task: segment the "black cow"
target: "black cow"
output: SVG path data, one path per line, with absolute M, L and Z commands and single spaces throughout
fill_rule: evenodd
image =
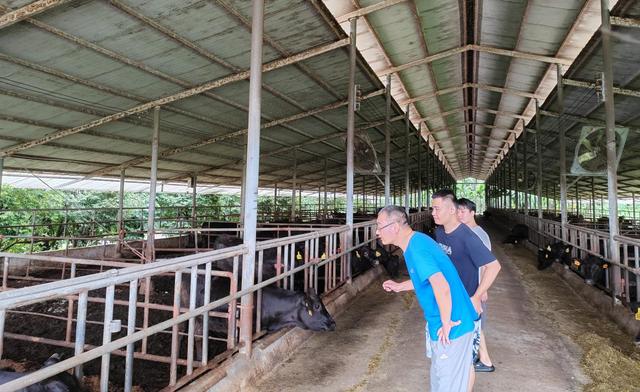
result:
M 513 226 L 509 234 L 503 242 L 505 244 L 517 244 L 523 241 L 528 239 L 529 230 L 527 226 L 523 224 L 517 224 Z
M 370 256 L 372 256 L 371 249 L 365 245 L 353 251 L 351 255 L 351 277 L 356 276 L 372 268 L 375 263 L 374 258 Z
M 557 262 L 563 264 L 567 266 L 571 266 L 572 262 L 571 255 L 572 245 L 561 243 L 563 242 L 557 242 L 552 244 L 548 245 L 543 249 L 538 249 L 538 269 L 543 270 L 549 267 L 553 262 Z
M 537 265 L 538 270 L 543 270 L 547 268 L 552 265 L 553 261 L 553 260 L 549 251 L 545 249 L 538 249 L 537 262 L 538 260 L 538 267 Z
M 375 250 L 365 246 L 365 248 L 363 251 L 368 258 L 372 259 L 376 263 L 382 264 L 385 269 L 387 273 L 391 278 L 395 278 L 399 276 L 399 270 L 400 264 L 398 255 L 391 255 L 378 241 L 378 245 Z
M 589 285 L 594 285 L 602 287 L 606 287 L 606 271 L 610 265 L 606 261 L 594 255 L 589 255 L 582 260 L 574 260 L 574 264 L 579 263 L 580 271 L 585 280 L 585 283 Z
M 60 373 L 44 380 L 31 385 L 20 390 L 22 392 L 76 392 L 85 391 L 85 390 L 76 378 L 66 371 Z M 4 384 L 22 377 L 28 376 L 31 372 L 16 372 L 4 370 L 0 370 L 0 384 Z M 46 360 L 42 367 L 47 367 L 60 362 L 61 356 L 56 353 Z
M 262 289 L 262 297 L 260 318 L 262 327 L 271 333 L 286 327 L 292 326 L 315 331 L 330 331 L 335 330 L 336 324 L 319 297 L 314 292 L 306 293 L 282 289 L 274 286 L 268 286 Z M 229 295 L 230 280 L 222 277 L 212 277 L 211 284 L 210 302 Z M 209 317 L 208 327 L 209 333 L 227 333 L 227 320 L 217 317 Z M 181 292 L 181 307 L 189 307 L 190 281 L 190 274 L 183 274 Z M 204 276 L 199 274 L 196 285 L 196 308 L 204 305 Z M 197 316 L 195 323 L 195 334 L 202 336 L 202 323 L 201 318 Z M 229 305 L 223 305 L 212 310 L 219 312 L 227 312 Z M 197 343 L 196 347 L 199 359 L 201 356 L 201 345 Z

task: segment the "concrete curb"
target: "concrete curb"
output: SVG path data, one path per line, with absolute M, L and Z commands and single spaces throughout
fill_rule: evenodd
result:
M 254 345 L 251 357 L 248 359 L 237 356 L 232 357 L 215 370 L 201 377 L 184 388 L 190 391 L 233 392 L 249 390 L 254 383 L 263 377 L 271 370 L 290 356 L 292 352 L 315 332 L 294 328 L 269 336 Z M 351 284 L 344 285 L 322 299 L 328 311 L 335 316 L 346 309 L 348 302 L 367 287 L 383 273 L 382 267 L 378 265 L 353 280 Z

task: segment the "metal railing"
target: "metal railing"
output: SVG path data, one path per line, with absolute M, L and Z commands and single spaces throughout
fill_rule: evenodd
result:
M 243 245 L 139 265 L 103 261 L 0 253 L 3 261 L 3 290 L 0 294 L 0 357 L 4 341 L 34 341 L 53 346 L 73 348 L 75 355 L 57 364 L 39 370 L 25 377 L 0 386 L 0 392 L 22 388 L 72 368 L 77 376 L 81 376 L 85 363 L 101 358 L 100 379 L 101 390 L 107 390 L 109 385 L 109 365 L 112 355 L 125 357 L 124 389 L 130 391 L 133 384 L 133 360 L 154 361 L 170 365 L 168 385 L 178 384 L 179 366 L 184 369 L 184 379 L 238 349 L 239 345 L 237 329 L 240 324 L 253 322 L 236 316 L 237 298 L 257 291 L 257 315 L 261 310 L 261 288 L 274 283 L 286 289 L 311 289 L 327 293 L 350 281 L 350 253 L 361 245 L 370 244 L 375 247 L 375 220 L 355 224 L 351 229 L 347 226 L 330 227 L 288 237 L 257 242 L 257 283 L 245 290 L 239 291 L 238 270 L 247 251 Z M 46 320 L 65 323 L 64 339 L 25 335 L 11 329 L 11 318 L 16 316 L 36 318 L 48 316 L 29 311 L 29 306 L 45 304 L 52 301 L 66 302 L 66 316 L 50 315 Z M 9 274 L 11 262 L 23 258 L 61 265 L 63 280 L 27 287 L 12 289 L 8 283 L 14 277 Z M 198 276 L 219 277 L 230 280 L 230 291 L 228 295 L 210 302 L 210 279 L 204 279 L 203 306 L 196 307 Z M 152 284 L 160 277 L 173 282 L 173 290 L 167 303 L 152 302 L 150 292 Z M 227 319 L 227 333 L 225 338 L 212 337 L 208 332 L 209 317 Z M 152 350 L 152 337 L 167 336 L 170 340 L 170 352 L 160 353 Z M 208 359 L 208 345 L 215 340 L 226 341 L 226 350 L 218 358 Z M 262 272 L 267 253 L 276 255 L 274 277 L 263 280 Z M 215 271 L 216 262 L 233 258 L 233 271 Z M 87 330 L 101 328 L 101 340 L 89 345 Z M 417 224 L 428 219 L 428 213 L 422 212 L 410 215 L 410 223 Z M 195 338 L 202 338 L 202 355 L 200 361 L 195 356 Z M 186 338 L 187 354 L 180 353 L 180 340 Z M 353 246 L 347 247 L 346 241 L 348 231 L 352 230 Z M 200 319 L 203 326 L 201 334 L 196 335 L 195 322 Z M 188 300 L 182 294 L 182 285 L 190 287 Z M 77 276 L 84 267 L 94 273 L 84 276 Z M 257 321 L 255 337 L 260 336 L 260 317 Z M 137 310 L 142 311 L 142 322 L 138 321 Z M 286 228 L 288 234 L 299 228 Z M 187 323 L 186 332 L 179 326 Z M 97 314 L 101 319 L 89 319 Z M 138 289 L 144 294 L 139 299 Z M 126 331 L 120 329 L 126 323 Z M 310 229 L 300 226 L 301 231 Z M 93 340 L 100 337 L 98 332 Z M 226 306 L 225 312 L 219 310 Z
M 578 225 L 566 224 L 563 228 L 561 222 L 529 216 L 514 211 L 493 209 L 491 213 L 505 218 L 513 222 L 527 225 L 530 231 L 529 238 L 537 238 L 536 245 L 542 248 L 552 242 L 563 241 L 573 246 L 573 255 L 582 258 L 589 254 L 599 257 L 608 263 L 621 269 L 622 279 L 621 285 L 623 289 L 621 296 L 625 302 L 637 302 L 640 298 L 640 239 L 619 235 L 614 238 L 620 250 L 620 258 L 615 260 L 610 256 L 610 237 L 607 231 L 598 230 Z M 607 268 L 605 272 L 605 290 L 609 295 L 613 294 L 609 289 L 613 286 L 612 275 Z

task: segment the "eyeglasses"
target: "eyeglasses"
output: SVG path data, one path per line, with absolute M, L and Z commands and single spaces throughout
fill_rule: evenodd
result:
M 385 224 L 387 225 L 379 226 L 377 227 L 377 231 L 381 231 L 385 228 L 393 224 L 397 223 L 397 221 L 393 220 L 395 221 L 390 221 L 392 222 Z

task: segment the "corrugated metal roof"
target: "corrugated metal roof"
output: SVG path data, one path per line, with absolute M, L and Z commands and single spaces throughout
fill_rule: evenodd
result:
M 534 113 L 534 98 L 545 100 L 556 84 L 553 62 L 570 65 L 600 25 L 599 0 L 461 1 L 433 0 L 274 0 L 266 3 L 264 63 L 321 47 L 347 37 L 350 15 L 359 14 L 357 43 L 362 56 L 357 69 L 357 82 L 364 95 L 382 91 L 384 78 L 390 73 L 394 98 L 393 117 L 401 116 L 407 104 L 415 133 L 418 125 L 432 150 L 455 177 L 485 178 L 494 170 Z M 123 167 L 130 178 L 148 178 L 150 162 L 151 115 L 146 110 L 16 152 L 12 147 L 232 75 L 248 68 L 251 2 L 190 0 L 124 1 L 97 2 L 76 0 L 58 6 L 0 30 L 0 151 L 13 151 L 4 161 L 7 169 L 117 177 Z M 311 189 L 323 184 L 326 158 L 330 188 L 344 189 L 346 106 L 348 51 L 343 47 L 264 73 L 261 185 L 290 182 L 295 148 L 299 170 L 298 179 Z M 243 79 L 164 105 L 161 115 L 161 153 L 159 179 L 181 180 L 197 172 L 201 183 L 240 183 L 245 142 L 242 131 L 247 125 L 248 80 Z M 617 44 L 615 83 L 633 88 L 638 71 L 636 46 Z M 377 95 L 363 101 L 355 125 L 363 128 L 384 119 L 385 95 Z M 393 183 L 403 184 L 404 121 L 393 122 Z M 570 77 L 592 81 L 599 66 L 597 48 L 583 54 Z M 366 129 L 380 156 L 383 151 L 384 130 L 380 125 Z M 634 112 L 637 98 L 622 97 L 615 107 Z M 620 15 L 635 16 L 634 1 L 620 0 Z M 22 7 L 30 1 L 0 1 L 5 11 Z M 568 88 L 567 101 L 580 102 L 579 87 Z M 379 187 L 376 179 L 369 179 L 367 188 Z M 299 114 L 327 106 L 311 115 Z
M 10 151 L 3 165 L 9 170 L 116 177 L 124 167 L 128 178 L 149 178 L 152 113 L 146 111 L 94 126 L 82 131 L 15 151 L 13 147 L 101 119 L 119 112 L 246 70 L 249 66 L 250 44 L 251 2 L 217 1 L 77 1 L 68 2 L 0 30 L 0 152 Z M 346 134 L 346 100 L 348 81 L 348 50 L 338 48 L 265 73 L 263 77 L 261 185 L 285 184 L 291 181 L 294 149 L 298 160 L 298 182 L 312 189 L 324 183 L 324 159 L 328 161 L 329 186 L 339 190 L 345 187 L 345 147 L 341 135 Z M 197 172 L 200 184 L 240 184 L 245 142 L 241 132 L 247 124 L 248 78 L 170 103 L 162 107 L 161 120 L 159 179 L 167 181 L 181 180 Z M 330 44 L 346 37 L 321 3 L 313 1 L 272 0 L 266 4 L 264 64 Z M 356 119 L 356 127 L 364 127 L 384 119 L 385 101 L 383 93 L 363 101 Z M 358 65 L 356 78 L 363 95 L 379 92 L 385 87 L 362 59 Z M 382 127 L 378 125 L 366 131 L 382 154 L 384 136 Z M 393 139 L 404 137 L 404 124 L 395 121 L 391 127 Z M 0 1 L 4 12 L 21 7 L 30 2 Z M 311 115 L 299 115 L 332 103 L 336 105 Z M 402 144 L 399 139 L 394 142 L 394 155 L 402 156 Z M 402 167 L 394 169 L 394 181 L 400 183 L 402 176 Z M 403 115 L 400 107 L 394 103 L 392 116 Z

